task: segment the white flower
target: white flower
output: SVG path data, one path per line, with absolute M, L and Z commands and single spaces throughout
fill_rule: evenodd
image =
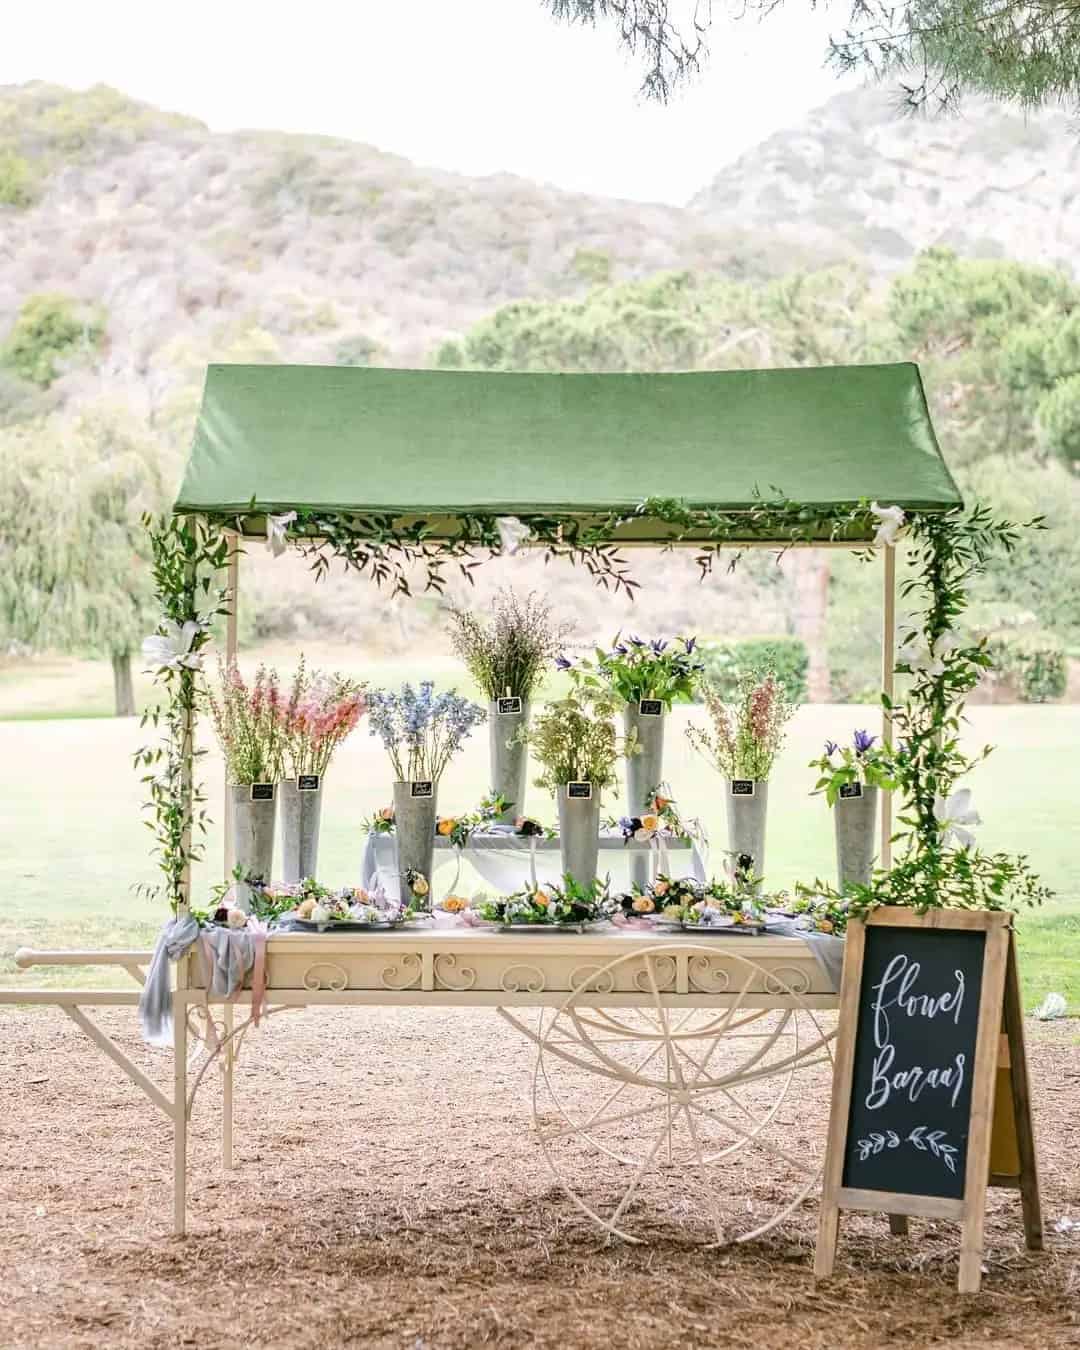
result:
M 935 678 L 945 673 L 944 657 L 959 649 L 962 644 L 953 630 L 946 630 L 929 646 L 915 638 L 900 646 L 897 652 L 897 663 L 908 667 L 912 673 L 925 673 Z
M 972 794 L 970 789 L 964 788 L 952 794 L 946 799 L 939 795 L 935 798 L 934 813 L 942 832 L 942 843 L 946 842 L 954 835 L 961 847 L 971 847 L 975 841 L 974 833 L 967 827 L 981 825 L 981 818 L 972 806 Z
M 227 927 L 234 929 L 239 929 L 246 926 L 248 915 L 238 908 L 230 908 L 227 913 L 226 917 Z
M 181 625 L 170 619 L 164 619 L 159 626 L 164 631 L 146 638 L 142 645 L 142 657 L 152 669 L 200 669 L 202 660 L 201 654 L 191 652 L 191 647 L 196 637 L 205 630 L 205 626 L 191 619 Z
M 323 924 L 328 923 L 331 917 L 330 910 L 322 904 L 316 904 L 313 908 L 310 915 L 310 921 L 316 924 Z
M 877 519 L 878 524 L 874 540 L 874 546 L 893 546 L 903 533 L 905 525 L 905 514 L 902 508 L 896 506 L 880 507 L 877 502 L 872 502 L 870 510 Z
M 1065 998 L 1060 993 L 1052 992 L 1047 994 L 1039 1006 L 1033 1011 L 1033 1016 L 1040 1020 L 1052 1020 L 1066 1016 L 1067 1010 L 1067 1004 Z
M 523 544 L 531 536 L 531 529 L 515 516 L 504 516 L 496 518 L 496 524 L 500 538 L 501 552 L 511 556 L 517 553 Z
M 278 515 L 267 514 L 266 521 L 267 548 L 276 558 L 286 552 L 288 546 L 287 537 L 288 526 L 298 518 L 296 510 L 292 510 Z

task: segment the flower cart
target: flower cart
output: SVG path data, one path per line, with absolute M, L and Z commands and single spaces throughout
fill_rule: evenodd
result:
M 811 936 L 773 931 L 750 937 L 700 924 L 701 936 L 667 928 L 601 925 L 590 931 L 397 925 L 389 931 L 251 932 L 251 967 L 235 989 L 207 961 L 207 933 L 192 940 L 190 867 L 198 831 L 196 689 L 211 617 L 226 614 L 226 662 L 236 658 L 241 553 L 253 541 L 304 552 L 316 573 L 339 563 L 402 593 L 421 585 L 439 590 L 449 572 L 527 546 L 579 566 L 604 587 L 633 591 L 635 547 L 693 547 L 706 578 L 722 549 L 827 547 L 878 555 L 882 577 L 882 741 L 902 731 L 907 755 L 894 777 L 916 817 L 897 868 L 892 867 L 892 792 L 880 792 L 880 896 L 891 904 L 942 905 L 952 896 L 946 845 L 949 792 L 962 760 L 937 734 L 983 658 L 945 639 L 971 564 L 985 544 L 1011 544 L 1010 528 L 967 515 L 935 440 L 915 365 L 663 375 L 519 375 L 288 366 L 211 366 L 175 518 L 150 525 L 164 610 L 157 661 L 167 693 L 150 784 L 166 895 L 174 917 L 159 952 L 20 952 L 19 965 L 110 965 L 143 983 L 151 966 L 178 952 L 170 995 L 173 1093 L 150 1082 L 84 1010 L 139 1002 L 138 989 L 0 991 L 0 1001 L 59 1005 L 173 1122 L 175 1231 L 185 1232 L 188 1129 L 196 1093 L 214 1061 L 224 1067 L 224 1166 L 232 1165 L 233 1059 L 250 1024 L 291 1006 L 494 1007 L 536 1044 L 535 1115 L 539 1143 L 573 1201 L 611 1233 L 634 1238 L 633 1200 L 645 1172 L 664 1167 L 680 1213 L 700 1215 L 706 1241 L 745 1239 L 765 1231 L 813 1192 L 821 1166 L 810 1143 L 793 1146 L 802 1095 L 830 1073 L 838 983 Z M 896 701 L 896 551 L 902 529 L 909 532 L 921 579 L 922 619 L 904 634 L 914 690 Z M 771 1167 L 778 1185 L 771 1213 L 747 1215 L 726 1203 L 716 1176 L 750 1165 Z M 809 913 L 838 928 L 845 906 L 876 903 L 871 893 L 812 899 Z M 600 1162 L 620 1182 L 606 1209 L 589 1198 L 587 1183 Z M 1018 863 L 996 895 L 1035 887 Z M 981 856 L 976 868 L 1009 871 L 1009 860 Z M 232 874 L 236 842 L 227 829 L 224 876 Z

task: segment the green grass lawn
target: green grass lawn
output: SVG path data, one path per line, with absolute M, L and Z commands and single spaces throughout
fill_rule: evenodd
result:
M 19 945 L 71 947 L 149 945 L 165 916 L 159 906 L 132 893 L 133 884 L 154 880 L 150 835 L 140 818 L 142 790 L 131 767 L 131 753 L 146 737 L 134 720 L 85 717 L 0 721 L 0 755 L 5 766 L 0 796 L 0 881 L 5 899 L 0 915 L 0 978 L 5 983 L 72 982 L 72 973 L 16 972 L 11 957 Z M 1074 1011 L 1080 1010 L 1080 839 L 1076 819 L 1080 772 L 1080 706 L 983 706 L 971 710 L 971 743 L 994 742 L 998 748 L 971 783 L 984 823 L 979 835 L 985 846 L 1026 852 L 1059 895 L 1045 910 L 1023 913 L 1019 926 L 1027 1006 L 1052 989 L 1064 993 Z M 827 736 L 846 737 L 855 726 L 874 725 L 875 709 L 816 705 L 799 710 L 771 785 L 767 874 L 770 884 L 783 885 L 833 874 L 832 826 L 826 805 L 806 795 L 813 776 L 806 763 Z M 364 840 L 360 821 L 389 800 L 391 775 L 384 754 L 362 725 L 331 768 L 322 835 L 321 878 L 333 884 L 357 881 Z M 695 710 L 680 708 L 669 730 L 667 773 L 684 814 L 700 815 L 717 847 L 724 846 L 722 803 L 714 774 L 690 751 L 680 730 Z M 487 737 L 481 732 L 449 769 L 440 792 L 440 809 L 448 812 L 472 807 L 487 787 Z M 206 861 L 196 870 L 195 885 L 200 896 L 220 874 L 222 841 L 218 823 L 207 838 Z M 214 820 L 221 821 L 222 769 L 214 754 L 204 760 Z M 553 806 L 538 789 L 530 789 L 529 810 L 545 819 L 553 818 Z M 372 682 L 391 683 L 409 672 L 403 666 L 366 671 Z M 117 978 L 104 971 L 86 978 L 109 984 Z M 453 678 L 440 664 L 440 683 Z

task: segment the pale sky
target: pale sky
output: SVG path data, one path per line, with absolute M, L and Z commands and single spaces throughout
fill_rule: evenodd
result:
M 771 132 L 790 125 L 843 86 L 822 66 L 828 22 L 797 0 L 765 23 L 724 18 L 724 0 L 717 0 L 711 59 L 697 85 L 665 108 L 640 101 L 638 66 L 622 55 L 610 27 L 570 30 L 556 24 L 536 0 L 198 0 L 166 6 L 152 0 L 41 0 L 36 5 L 7 5 L 0 37 L 0 85 L 41 79 L 82 88 L 101 81 L 150 103 L 198 117 L 218 131 L 250 126 L 321 133 L 363 141 L 422 163 L 476 175 L 504 171 L 590 193 L 683 203 L 724 164 Z

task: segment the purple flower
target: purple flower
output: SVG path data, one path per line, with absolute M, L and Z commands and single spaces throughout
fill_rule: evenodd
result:
M 636 635 L 630 635 L 627 640 L 633 647 L 642 647 L 646 645 L 643 639 Z
M 629 654 L 628 649 L 626 646 L 620 643 L 615 646 L 613 650 L 614 654 L 624 656 Z
M 854 733 L 853 741 L 856 754 L 861 755 L 867 753 L 877 739 L 877 736 L 870 735 L 864 730 L 856 730 Z
M 825 752 L 828 757 L 831 757 L 838 749 L 837 743 L 830 740 L 827 740 L 825 744 Z
M 650 645 L 654 653 L 659 655 L 664 651 L 668 644 L 666 640 L 658 639 L 654 639 Z
M 683 639 L 685 648 L 687 655 L 691 654 L 694 650 L 697 641 L 696 637 L 691 637 Z
M 562 671 L 569 670 L 572 666 L 572 662 L 563 655 L 561 655 L 556 658 L 555 663 L 556 668 Z

